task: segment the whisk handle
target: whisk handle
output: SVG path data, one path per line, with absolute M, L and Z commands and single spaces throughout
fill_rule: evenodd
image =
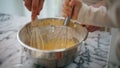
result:
M 67 23 L 69 23 L 71 18 L 72 18 L 74 11 L 74 7 L 76 6 L 72 6 L 72 10 L 71 15 L 65 18 L 64 24 L 65 26 L 69 24 Z
M 69 16 L 65 18 L 64 24 L 65 26 L 68 25 L 69 21 L 70 23 L 71 16 L 70 18 Z

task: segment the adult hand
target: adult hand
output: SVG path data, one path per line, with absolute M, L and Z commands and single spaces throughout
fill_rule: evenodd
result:
M 74 10 L 73 14 L 72 19 L 77 19 L 78 18 L 78 14 L 80 9 L 82 5 L 80 0 L 65 0 L 64 4 L 63 5 L 63 10 L 62 15 L 65 17 L 70 16 L 72 12 L 72 6 L 74 6 Z
M 93 32 L 97 30 L 99 30 L 103 27 L 94 26 L 92 25 L 88 25 L 82 24 L 83 27 L 87 27 L 85 28 L 89 31 L 87 32 Z
M 94 32 L 94 31 L 102 29 L 102 27 L 95 26 L 91 25 L 84 25 L 87 29 L 89 32 Z M 96 8 L 97 8 L 104 5 L 104 1 L 101 1 L 97 3 L 93 5 L 92 6 Z
M 25 5 L 28 10 L 32 12 L 31 18 L 33 19 L 31 20 L 35 20 L 37 16 L 38 14 L 39 16 L 39 14 L 42 9 L 44 0 L 25 0 Z

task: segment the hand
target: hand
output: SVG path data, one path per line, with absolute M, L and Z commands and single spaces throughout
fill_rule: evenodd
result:
M 63 11 L 62 15 L 65 17 L 70 16 L 72 11 L 72 6 L 74 6 L 74 10 L 73 14 L 72 19 L 77 19 L 78 18 L 78 14 L 80 9 L 82 5 L 80 0 L 65 0 L 64 4 L 63 5 Z
M 99 30 L 103 27 L 101 27 L 90 25 L 86 25 L 82 24 L 82 26 L 86 27 L 86 28 L 89 32 L 93 32 L 97 30 Z
M 34 20 L 35 20 L 37 16 L 37 14 L 38 16 L 43 6 L 43 4 L 44 0 L 25 0 L 25 5 L 28 10 L 32 12 L 32 16 L 31 16 L 33 21 Z

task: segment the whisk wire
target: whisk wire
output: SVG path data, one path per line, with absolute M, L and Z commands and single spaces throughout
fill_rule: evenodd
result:
M 71 18 L 73 14 L 74 8 L 73 6 L 72 9 L 71 16 L 69 16 L 65 18 L 63 26 L 55 27 L 60 31 L 56 31 L 56 36 L 52 41 L 51 43 L 55 43 L 52 45 L 54 45 L 54 49 L 58 49 L 59 47 L 59 49 L 63 48 L 67 48 L 68 42 L 68 31 L 69 31 L 67 26 L 70 21 Z M 30 44 L 31 46 L 37 48 L 41 49 L 45 49 L 46 45 L 45 47 L 45 43 L 40 31 L 39 32 L 40 29 L 36 26 L 37 24 L 36 20 L 34 21 L 32 21 L 31 24 L 31 31 Z

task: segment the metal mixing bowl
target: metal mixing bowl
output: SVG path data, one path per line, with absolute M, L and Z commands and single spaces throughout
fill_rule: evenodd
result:
M 75 30 L 74 31 L 76 31 L 78 35 L 75 35 L 73 31 L 73 33 L 74 38 L 78 40 L 79 41 L 75 43 L 77 44 L 69 48 L 60 49 L 52 50 L 42 50 L 34 48 L 28 45 L 30 44 L 26 43 L 27 40 L 29 40 L 26 33 L 25 33 L 28 27 L 30 27 L 30 23 L 26 24 L 22 29 L 21 28 L 17 35 L 18 41 L 20 42 L 21 46 L 23 46 L 27 55 L 30 56 L 36 60 L 37 60 L 37 62 L 41 65 L 45 67 L 50 68 L 62 67 L 68 64 L 73 61 L 73 60 L 76 56 L 77 54 L 80 50 L 81 45 L 80 45 L 82 42 L 83 41 L 86 39 L 88 33 L 86 29 L 87 28 L 82 27 L 79 22 L 72 20 L 71 21 L 68 25 L 68 27 L 69 27 Z M 43 27 L 47 27 L 50 26 L 48 27 L 52 26 L 50 27 L 55 26 L 62 26 L 64 21 L 64 19 L 60 18 L 43 18 L 45 19 L 41 19 L 37 20 L 37 27 L 38 27 L 42 29 Z M 47 32 L 45 31 L 41 32 L 44 34 L 44 32 Z

